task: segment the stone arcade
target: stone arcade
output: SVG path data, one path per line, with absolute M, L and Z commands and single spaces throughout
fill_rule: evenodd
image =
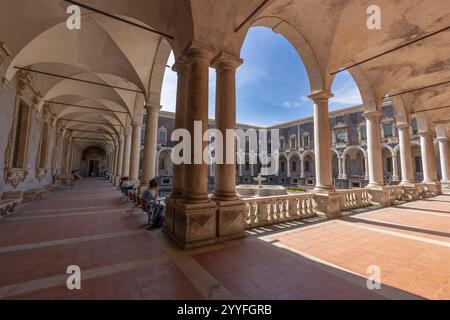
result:
M 448 192 L 450 187 L 450 120 L 448 116 L 450 67 L 448 58 L 450 33 L 446 31 L 397 49 L 393 49 L 450 25 L 449 0 L 442 0 L 402 1 L 378 0 L 384 20 L 380 31 L 366 28 L 368 1 L 321 1 L 312 5 L 310 0 L 270 0 L 257 10 L 261 0 L 204 1 L 200 0 L 132 0 L 101 0 L 85 1 L 93 7 L 121 17 L 134 25 L 83 8 L 81 30 L 69 30 L 66 25 L 68 3 L 62 0 L 0 0 L 0 190 L 2 215 L 8 215 L 22 202 L 32 201 L 52 189 L 57 178 L 69 175 L 72 170 L 81 169 L 83 175 L 101 175 L 105 169 L 112 173 L 111 185 L 117 186 L 121 178 L 126 176 L 143 189 L 153 177 L 173 188 L 166 202 L 166 223 L 163 237 L 187 250 L 243 238 L 250 229 L 313 218 L 340 218 L 343 212 L 377 205 L 385 208 L 399 202 L 427 201 Z M 280 131 L 280 174 L 265 177 L 267 184 L 307 187 L 308 192 L 251 199 L 237 196 L 236 184 L 251 184 L 260 173 L 261 165 L 199 164 L 172 165 L 170 134 L 176 129 L 188 129 L 193 143 L 196 120 L 202 122 L 201 135 L 208 130 L 208 123 L 226 136 L 227 129 L 253 128 L 236 122 L 236 72 L 243 63 L 240 52 L 249 29 L 255 26 L 266 27 L 283 36 L 292 44 L 305 66 L 309 81 L 309 98 L 313 107 L 313 117 L 271 127 Z M 335 73 L 347 67 L 359 89 L 364 104 L 332 112 L 329 107 Z M 172 68 L 178 74 L 176 113 L 161 112 L 161 91 L 170 52 L 177 58 Z M 209 120 L 209 67 L 217 74 L 215 120 Z M 27 209 L 45 210 L 36 200 Z M 351 222 L 338 220 L 340 228 Z

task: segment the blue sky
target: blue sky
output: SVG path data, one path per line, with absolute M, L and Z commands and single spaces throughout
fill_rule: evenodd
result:
M 268 126 L 305 117 L 312 116 L 312 102 L 307 98 L 309 94 L 309 82 L 305 68 L 300 58 L 295 50 L 285 38 L 264 27 L 255 27 L 250 30 L 240 54 L 245 63 L 237 70 L 237 122 L 263 126 Z M 360 104 L 361 100 L 358 88 L 348 72 L 339 73 L 334 82 L 332 90 L 335 96 L 330 103 L 330 111 Z M 174 111 L 176 100 L 176 85 L 177 79 L 176 74 L 168 69 L 165 76 L 162 94 L 162 100 L 163 110 Z M 215 71 L 210 68 L 210 101 L 209 105 L 210 117 L 214 119 L 215 91 Z M 172 54 L 169 61 L 169 65 L 173 65 L 174 59 Z

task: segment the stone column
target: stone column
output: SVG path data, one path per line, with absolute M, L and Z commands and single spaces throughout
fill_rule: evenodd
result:
M 185 59 L 180 59 L 174 64 L 173 69 L 177 74 L 178 77 L 177 82 L 177 99 L 176 103 L 175 124 L 175 129 L 186 129 L 187 105 L 187 100 L 189 79 L 190 65 Z M 174 199 L 179 199 L 183 196 L 184 182 L 184 165 L 177 165 L 173 164 L 173 188 L 171 198 Z
M 316 180 L 316 191 L 330 191 L 334 190 L 332 179 L 332 175 L 331 152 L 329 120 L 328 101 L 333 95 L 329 92 L 325 91 L 321 91 L 311 95 L 309 98 L 314 101 L 314 129 Z
M 131 148 L 130 171 L 130 180 L 132 180 L 136 187 L 139 183 L 139 174 L 140 152 L 141 140 L 142 122 L 135 122 L 132 126 L 132 133 Z
M 393 181 L 397 181 L 399 180 L 397 166 L 397 156 L 398 155 L 394 154 L 392 156 L 392 167 L 393 171 L 392 178 Z
M 200 46 L 196 46 L 189 48 L 186 54 L 191 64 L 191 70 L 190 74 L 188 96 L 187 100 L 188 104 L 188 111 L 186 119 L 187 130 L 191 133 L 192 159 L 190 164 L 185 165 L 185 174 L 183 199 L 189 203 L 202 203 L 209 201 L 208 195 L 207 184 L 208 166 L 203 160 L 203 151 L 207 147 L 207 143 L 202 141 L 201 145 L 202 150 L 196 150 L 195 145 L 195 122 L 201 122 L 202 127 L 197 134 L 203 136 L 208 127 L 208 102 L 209 80 L 209 69 L 211 54 L 204 48 Z M 195 164 L 196 160 L 202 164 Z
M 291 160 L 288 158 L 286 158 L 287 161 L 286 162 L 287 178 L 290 178 L 291 176 L 291 172 L 290 168 Z
M 402 180 L 400 184 L 410 186 L 414 184 L 414 175 L 413 168 L 412 151 L 410 141 L 410 124 L 398 124 L 397 126 L 399 133 L 399 145 L 401 168 Z
M 159 112 L 162 106 L 156 105 L 147 105 L 146 107 L 147 113 L 145 129 L 144 155 L 143 164 L 143 178 L 142 185 L 148 185 L 149 182 L 155 178 L 156 169 L 157 151 L 157 138 L 158 124 Z
M 224 53 L 222 53 L 212 61 L 213 68 L 216 68 L 217 79 L 216 84 L 216 129 L 220 130 L 224 139 L 224 143 L 222 152 L 224 164 L 216 164 L 215 171 L 215 190 L 213 199 L 217 201 L 228 201 L 237 200 L 236 185 L 236 167 L 235 163 L 236 155 L 236 143 L 235 139 L 229 142 L 233 145 L 228 145 L 226 140 L 227 134 L 227 129 L 236 130 L 236 70 L 243 62 L 240 58 Z M 232 162 L 226 162 L 231 156 Z
M 224 138 L 224 143 L 222 152 L 224 164 L 216 164 L 214 177 L 215 185 L 215 191 L 212 200 L 216 202 L 217 206 L 217 236 L 220 240 L 233 239 L 244 237 L 245 227 L 245 221 L 244 217 L 245 207 L 243 201 L 239 200 L 236 190 L 236 140 L 227 141 L 227 130 L 236 130 L 236 70 L 244 62 L 239 58 L 223 52 L 212 61 L 213 68 L 216 68 L 217 77 L 216 86 L 216 127 L 222 134 Z
M 338 178 L 340 179 L 344 179 L 343 176 L 344 175 L 343 168 L 343 158 L 339 157 L 337 158 L 338 164 Z
M 370 199 L 372 203 L 382 206 L 387 206 L 391 205 L 391 202 L 387 196 L 385 190 L 383 171 L 382 153 L 380 119 L 382 112 L 378 111 L 368 111 L 362 114 L 366 118 L 367 136 L 367 144 L 368 164 L 366 168 L 369 173 L 369 177 Z
M 365 180 L 369 180 L 369 174 L 368 165 L 369 167 L 368 157 L 366 156 L 364 157 L 365 169 Z
M 118 185 L 119 181 L 122 176 L 123 161 L 125 136 L 124 136 L 123 132 L 120 137 L 119 147 L 118 158 L 116 169 L 116 178 L 115 185 Z
M 114 183 L 117 176 L 118 159 L 119 157 L 119 144 L 117 143 L 115 143 L 114 153 L 114 157 L 112 169 L 112 177 L 111 182 Z
M 206 45 L 193 41 L 184 53 L 190 67 L 187 96 L 186 128 L 191 134 L 190 146 L 192 146 L 191 163 L 184 165 L 184 183 L 182 199 L 177 201 L 169 199 L 166 203 L 166 221 L 164 232 L 169 236 L 180 246 L 186 249 L 219 242 L 221 238 L 220 228 L 217 227 L 217 220 L 218 210 L 215 203 L 209 200 L 207 187 L 208 171 L 208 166 L 203 160 L 203 151 L 207 146 L 207 142 L 202 139 L 201 144 L 199 138 L 203 138 L 205 132 L 208 128 L 208 106 L 209 72 L 210 61 L 213 56 L 213 50 Z M 201 128 L 196 126 L 194 122 L 201 122 Z M 229 221 L 228 225 L 232 228 L 233 222 Z M 194 141 L 197 135 L 198 142 Z
M 305 178 L 305 162 L 304 157 L 301 157 L 301 173 L 300 177 L 303 178 Z
M 420 131 L 421 153 L 422 157 L 423 169 L 423 175 L 424 179 L 423 183 L 429 184 L 433 184 L 438 181 L 435 156 L 433 144 L 433 140 L 432 135 L 430 131 Z
M 332 165 L 330 135 L 329 118 L 328 101 L 333 95 L 327 91 L 314 92 L 309 98 L 314 102 L 314 132 L 315 154 L 316 181 L 315 196 L 314 198 L 317 205 L 316 209 L 319 215 L 324 215 L 329 218 L 334 218 L 340 215 L 340 195 L 336 193 L 333 185 L 332 172 Z
M 382 114 L 380 111 L 373 111 L 369 112 L 366 112 L 362 115 L 366 118 L 367 134 L 368 162 L 369 182 L 369 187 L 383 187 L 384 185 L 382 158 L 381 131 L 380 133 L 380 118 Z
M 346 160 L 346 156 L 343 156 L 342 161 L 342 173 L 341 178 L 343 179 L 347 179 L 347 169 Z
M 127 127 L 125 134 L 124 149 L 123 155 L 122 170 L 122 176 L 125 177 L 129 177 L 130 171 L 130 165 L 131 147 L 132 131 L 131 127 Z
M 447 138 L 439 138 L 438 141 L 439 143 L 440 159 L 442 178 L 441 183 L 444 189 L 449 189 L 450 187 L 450 152 L 449 139 Z

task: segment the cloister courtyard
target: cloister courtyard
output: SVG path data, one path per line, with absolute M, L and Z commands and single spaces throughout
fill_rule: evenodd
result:
M 0 0 L 0 299 L 9 300 L 385 300 L 450 300 L 450 57 L 450 3 L 446 0 L 333 0 L 320 2 L 307 0 L 90 0 Z

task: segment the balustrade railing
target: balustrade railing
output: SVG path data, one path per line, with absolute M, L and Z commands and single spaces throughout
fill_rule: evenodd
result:
M 404 188 L 405 187 L 397 185 L 395 186 L 386 186 L 384 189 L 386 195 L 389 199 L 389 200 L 393 202 L 398 201 L 402 201 L 406 199 Z
M 291 195 L 275 196 L 259 198 L 244 199 L 246 207 L 245 217 L 247 226 L 247 229 L 268 225 L 272 225 L 295 220 L 298 220 L 315 216 L 316 211 L 315 209 L 314 194 L 306 193 L 305 194 Z
M 247 229 L 269 225 L 278 224 L 294 220 L 299 220 L 316 216 L 317 210 L 317 205 L 314 199 L 315 195 L 312 193 L 297 194 L 243 199 L 245 203 L 245 220 Z M 400 185 L 392 186 L 384 186 L 383 191 L 388 199 L 393 203 L 399 201 L 414 201 L 428 196 L 432 191 L 428 185 L 424 184 L 418 184 L 410 186 L 404 186 Z M 338 190 L 340 197 L 340 207 L 341 211 L 345 211 L 369 207 L 373 205 L 372 201 L 371 188 L 357 188 L 359 189 Z
M 349 210 L 368 207 L 372 205 L 370 201 L 369 188 L 359 188 L 357 189 L 339 190 L 338 192 L 341 196 L 341 210 L 346 211 L 344 210 Z

